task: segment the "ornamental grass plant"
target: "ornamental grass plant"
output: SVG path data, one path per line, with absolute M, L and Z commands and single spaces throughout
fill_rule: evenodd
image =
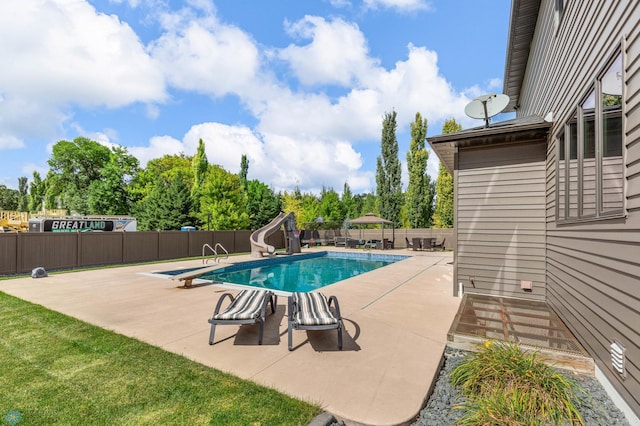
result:
M 578 410 L 580 394 L 584 392 L 573 379 L 545 364 L 538 358 L 536 352 L 524 352 L 514 343 L 498 343 L 486 342 L 479 352 L 470 354 L 451 373 L 451 383 L 459 388 L 467 401 L 455 407 L 464 410 L 464 414 L 457 424 L 462 425 L 585 425 Z

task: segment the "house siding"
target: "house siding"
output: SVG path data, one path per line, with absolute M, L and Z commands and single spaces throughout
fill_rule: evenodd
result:
M 465 292 L 541 300 L 545 300 L 545 178 L 545 160 L 546 146 L 544 141 L 492 147 L 458 149 L 456 224 L 458 243 L 456 252 L 457 282 L 462 283 Z M 522 291 L 521 280 L 534 282 L 532 291 Z
M 636 414 L 640 413 L 640 256 L 640 2 L 628 0 L 599 2 L 567 2 L 564 17 L 559 27 L 555 29 L 553 1 L 542 1 L 525 76 L 520 93 L 518 115 L 536 114 L 542 116 L 553 111 L 554 122 L 547 149 L 546 178 L 546 260 L 547 300 L 593 358 L 600 369 Z M 622 46 L 624 73 L 623 112 L 623 138 L 626 185 L 626 217 L 560 225 L 556 221 L 556 137 L 607 61 L 620 45 Z M 615 339 L 626 347 L 627 375 L 624 379 L 614 371 L 611 365 L 610 345 Z

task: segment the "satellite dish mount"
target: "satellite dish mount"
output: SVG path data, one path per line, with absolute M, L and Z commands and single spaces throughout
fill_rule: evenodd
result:
M 477 97 L 465 107 L 465 111 L 466 115 L 472 118 L 481 119 L 485 119 L 485 127 L 489 127 L 489 118 L 493 117 L 504 110 L 508 104 L 510 99 L 509 96 L 502 94 L 485 94 Z

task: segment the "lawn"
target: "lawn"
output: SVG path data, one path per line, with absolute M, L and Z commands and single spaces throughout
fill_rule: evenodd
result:
M 248 381 L 237 378 L 142 342 L 86 323 L 0 292 L 0 424 L 39 425 L 171 424 L 188 425 L 204 424 L 229 425 L 305 425 L 321 411 L 319 407 L 290 397 Z

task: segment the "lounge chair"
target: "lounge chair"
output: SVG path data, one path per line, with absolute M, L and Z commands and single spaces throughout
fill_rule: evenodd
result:
M 214 344 L 215 327 L 219 324 L 248 324 L 259 323 L 260 325 L 258 344 L 262 345 L 263 331 L 267 305 L 270 301 L 272 313 L 276 312 L 277 297 L 274 293 L 266 290 L 243 290 L 235 297 L 230 293 L 224 293 L 219 299 L 214 311 L 212 318 L 208 320 L 211 326 L 209 341 L 210 346 Z M 228 296 L 232 302 L 223 312 L 220 312 L 223 301 Z
M 328 299 L 324 294 L 316 292 L 305 293 L 297 292 L 288 297 L 288 347 L 291 352 L 292 348 L 292 333 L 293 329 L 304 330 L 324 330 L 337 329 L 338 337 L 338 348 L 342 351 L 342 331 L 343 325 L 338 302 L 336 297 L 332 296 Z M 334 305 L 334 312 L 331 311 L 331 305 L 332 301 Z

